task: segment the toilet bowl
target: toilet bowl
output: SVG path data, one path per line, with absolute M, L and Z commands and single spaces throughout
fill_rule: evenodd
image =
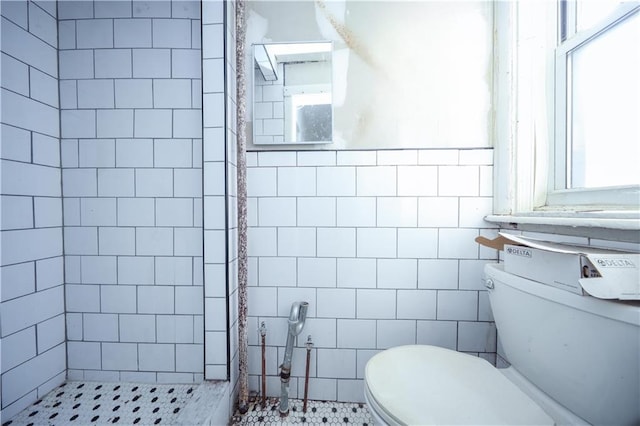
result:
M 365 368 L 365 400 L 378 423 L 393 425 L 470 425 L 475 424 L 498 425 L 553 425 L 554 421 L 528 396 L 484 359 L 434 346 L 413 345 L 393 348 L 374 355 Z
M 378 353 L 369 360 L 365 368 L 365 400 L 376 423 L 393 425 L 480 424 L 502 425 L 603 424 L 640 425 L 640 304 L 609 301 L 578 295 L 505 273 L 500 265 L 486 265 L 485 270 L 486 280 L 495 321 L 506 356 L 512 365 L 507 369 L 497 369 L 483 359 L 444 348 L 425 345 L 400 346 Z

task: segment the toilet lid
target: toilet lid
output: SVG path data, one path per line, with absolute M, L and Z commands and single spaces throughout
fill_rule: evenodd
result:
M 553 420 L 532 400 L 495 368 L 484 359 L 434 346 L 413 345 L 397 347 L 381 352 L 370 359 L 365 368 L 365 386 L 367 395 L 382 413 L 377 413 L 395 423 L 409 425 L 455 424 L 466 425 L 472 424 L 511 425 L 531 424 L 542 425 L 554 425 Z

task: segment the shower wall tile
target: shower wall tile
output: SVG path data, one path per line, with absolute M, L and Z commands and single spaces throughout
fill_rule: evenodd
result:
M 34 131 L 52 136 L 57 138 L 59 136 L 58 117 L 57 108 L 45 104 L 33 98 L 28 98 L 2 88 L 3 101 L 7 104 L 12 104 L 12 109 L 3 109 L 3 119 L 5 123 L 16 127 L 32 129 Z
M 200 43 L 192 43 L 193 24 L 200 25 L 200 7 L 183 8 L 182 2 L 143 2 L 123 0 L 110 2 L 59 1 L 60 83 L 62 98 L 61 129 L 66 138 L 62 150 L 65 216 L 67 252 L 67 310 L 77 315 L 72 321 L 75 331 L 68 336 L 68 351 L 74 376 L 81 378 L 102 377 L 120 380 L 143 378 L 147 381 L 157 381 L 171 372 L 185 380 L 201 380 L 204 370 L 203 288 L 202 155 L 195 152 L 202 150 L 201 91 L 192 89 L 201 86 Z M 85 348 L 91 348 L 90 362 L 82 362 Z M 189 344 L 188 348 L 177 348 L 177 344 Z M 188 62 L 171 59 L 190 57 Z M 227 353 L 225 344 L 217 349 Z
M 132 55 L 130 49 L 101 49 L 95 51 L 94 55 L 95 63 L 95 78 L 132 78 L 132 66 L 131 68 Z
M 133 78 L 170 78 L 172 73 L 171 54 L 171 50 L 167 49 L 133 49 Z
M 34 223 L 34 213 L 32 210 L 33 199 L 31 197 L 17 196 L 2 196 L 2 216 L 1 221 L 3 231 L 4 230 L 27 228 L 32 228 Z
M 77 48 L 80 49 L 87 48 L 91 49 L 96 48 L 113 48 L 113 21 L 110 19 L 92 19 L 90 20 L 80 20 L 76 21 L 76 26 Z
M 171 62 L 173 78 L 188 78 L 199 79 L 201 76 L 201 63 L 203 56 L 201 56 L 199 50 L 191 49 L 172 49 Z M 215 111 L 215 115 L 210 118 L 217 122 L 220 118 L 220 111 Z M 211 43 L 217 43 L 219 39 L 211 39 Z
M 192 49 L 172 49 L 172 78 L 192 78 L 192 90 L 204 90 L 205 94 L 192 101 L 192 106 L 201 105 L 204 114 L 193 115 L 190 110 L 174 110 L 174 136 L 198 138 L 202 151 L 196 154 L 194 146 L 194 158 L 203 161 L 204 179 L 192 175 L 176 176 L 176 182 L 180 179 L 182 188 L 176 183 L 175 191 L 178 197 L 180 191 L 198 188 L 205 193 L 202 204 L 217 209 L 210 217 L 208 207 L 204 220 L 204 269 L 205 295 L 204 314 L 207 322 L 199 326 L 204 329 L 204 339 L 207 350 L 204 361 L 206 379 L 231 380 L 231 395 L 237 394 L 238 360 L 238 234 L 236 189 L 237 181 L 236 129 L 235 76 L 235 2 L 202 2 L 202 17 L 200 21 L 193 20 L 190 31 L 185 27 L 184 41 L 191 40 Z M 174 16 L 193 15 L 201 6 L 196 2 L 182 3 L 174 2 Z M 275 248 L 271 240 L 267 238 L 267 246 Z M 188 133 L 196 128 L 201 129 L 195 134 Z M 193 49 L 197 46 L 203 50 L 197 52 Z M 202 67 L 203 82 L 199 82 Z
M 0 260 L 2 288 L 0 319 L 2 324 L 1 401 L 1 417 L 6 420 L 35 401 L 41 389 L 61 384 L 66 374 L 65 325 L 65 304 L 63 286 L 63 246 L 59 100 L 58 91 L 57 30 L 56 18 L 49 5 L 26 1 L 2 2 L 0 10 L 2 17 L 2 82 L 2 112 L 0 116 L 2 139 L 0 154 L 2 175 L 1 212 L 2 254 Z
M 202 138 L 202 116 L 199 111 L 195 110 L 180 109 L 180 110 L 173 110 L 173 123 L 174 127 L 173 132 L 174 137 L 179 138 L 191 138 L 198 139 Z
M 60 146 L 58 139 L 43 135 L 38 134 L 33 136 L 33 162 L 47 166 L 56 167 L 60 166 Z
M 34 199 L 34 205 L 35 227 L 51 227 L 62 226 L 62 203 L 60 198 L 52 198 L 38 197 Z
M 55 47 L 48 44 L 39 38 L 34 34 L 7 20 L 3 22 L 3 36 L 2 51 L 18 60 L 52 76 L 57 77 L 56 51 Z
M 28 95 L 29 91 L 29 83 L 28 66 L 25 64 L 3 53 L 2 54 L 2 64 L 3 78 L 1 83 L 2 87 L 13 91 L 23 95 Z
M 2 289 L 1 300 L 4 302 L 31 293 L 35 291 L 35 272 L 33 263 L 24 263 L 8 266 L 3 266 L 0 270 L 0 277 L 5 284 Z
M 482 265 L 495 259 L 492 253 L 481 252 L 473 238 L 495 230 L 482 219 L 491 210 L 491 192 L 492 150 L 440 150 L 256 152 L 248 155 L 249 233 L 249 255 L 255 267 L 250 269 L 249 322 L 255 329 L 263 321 L 269 326 L 267 347 L 282 346 L 286 338 L 286 320 L 292 303 L 301 299 L 309 302 L 308 318 L 301 336 L 312 335 L 317 372 L 311 376 L 323 397 L 362 401 L 362 380 L 366 360 L 382 349 L 403 344 L 431 344 L 490 357 L 495 351 L 495 332 L 484 289 L 479 281 Z M 293 376 L 303 381 L 304 340 L 299 337 L 292 367 Z M 258 360 L 250 359 L 250 383 L 258 383 L 259 366 L 251 365 Z M 250 337 L 250 351 L 257 351 L 259 339 Z M 278 391 L 275 387 L 270 390 L 275 397 Z
M 0 153 L 3 159 L 20 161 L 27 162 L 31 159 L 31 146 L 30 144 L 31 132 L 14 126 L 2 124 L 1 129 L 3 136 L 3 142 Z
M 59 50 L 60 72 L 60 79 L 82 79 L 93 78 L 94 74 L 94 57 L 93 50 Z

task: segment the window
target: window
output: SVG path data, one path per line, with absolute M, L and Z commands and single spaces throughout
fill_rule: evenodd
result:
M 640 77 L 640 4 L 636 2 L 624 2 L 608 0 L 561 0 L 558 5 L 559 43 L 555 51 L 555 113 L 553 163 L 546 205 L 603 205 L 638 208 L 639 199 L 636 191 L 640 184 Z
M 554 2 L 496 2 L 494 19 L 496 32 L 494 63 L 494 137 L 495 141 L 494 214 L 489 220 L 501 223 L 599 227 L 640 230 L 640 63 L 640 1 L 622 2 L 615 0 L 558 0 Z

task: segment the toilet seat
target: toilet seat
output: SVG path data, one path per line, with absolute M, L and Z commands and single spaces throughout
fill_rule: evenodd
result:
M 422 345 L 399 346 L 383 351 L 370 359 L 365 368 L 365 395 L 373 411 L 387 423 L 404 425 L 461 424 L 522 425 L 526 424 L 553 425 L 554 421 L 533 401 L 486 360 L 440 347 Z

